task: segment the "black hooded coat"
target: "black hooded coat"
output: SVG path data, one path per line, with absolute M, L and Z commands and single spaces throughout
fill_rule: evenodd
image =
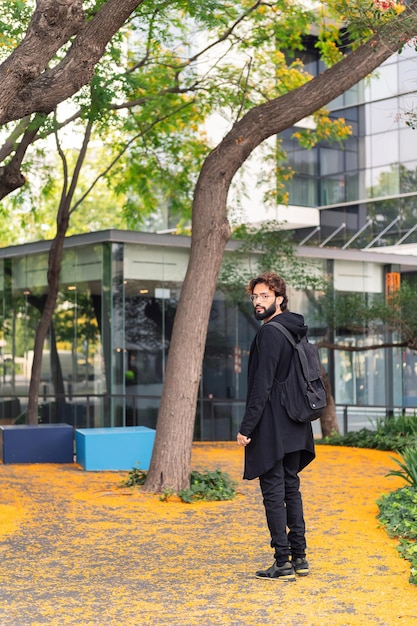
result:
M 315 458 L 313 431 L 310 423 L 297 423 L 290 418 L 280 400 L 280 390 L 274 379 L 283 382 L 288 375 L 293 349 L 290 343 L 278 329 L 266 322 L 259 328 L 251 346 L 248 367 L 248 387 L 245 412 L 240 429 L 240 433 L 251 438 L 251 442 L 245 447 L 245 462 L 243 478 L 248 479 L 256 478 L 271 469 L 287 453 L 301 451 L 299 472 Z M 306 335 L 308 328 L 304 323 L 303 316 L 287 311 L 272 317 L 285 326 L 296 338 Z

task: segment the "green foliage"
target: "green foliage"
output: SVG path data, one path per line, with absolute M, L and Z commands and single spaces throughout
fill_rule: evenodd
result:
M 321 276 L 315 270 L 314 265 L 296 256 L 291 231 L 284 230 L 281 224 L 275 221 L 268 221 L 256 226 L 248 225 L 242 225 L 235 229 L 233 238 L 238 245 L 235 251 L 227 253 L 224 258 L 218 282 L 220 288 L 232 302 L 241 302 L 245 286 L 253 276 L 264 271 L 277 271 L 291 287 L 302 289 L 320 289 L 323 283 Z
M 402 452 L 401 459 L 391 457 L 396 462 L 400 469 L 398 470 L 391 470 L 386 476 L 397 476 L 402 478 L 413 487 L 417 489 L 417 444 L 416 447 L 405 447 Z
M 335 291 L 331 282 L 326 283 L 315 301 L 317 321 L 331 330 L 362 334 L 366 333 L 370 335 L 374 333 L 393 332 L 395 343 L 401 343 L 412 349 L 417 349 L 417 317 L 414 313 L 417 309 L 417 291 L 415 281 L 411 279 L 405 279 L 397 291 L 386 298 L 384 294 L 342 293 Z
M 138 467 L 134 467 L 129 471 L 127 481 L 123 481 L 122 486 L 131 487 L 144 485 L 146 478 L 147 473 Z
M 227 473 L 222 472 L 219 468 L 213 471 L 207 470 L 201 472 L 197 471 L 192 471 L 190 477 L 190 487 L 181 491 L 177 494 L 182 501 L 188 503 L 199 501 L 215 501 L 230 500 L 234 498 L 236 494 L 236 485 L 235 481 L 231 480 Z M 147 473 L 141 470 L 136 466 L 129 472 L 127 480 L 122 483 L 122 486 L 142 486 L 145 482 Z M 170 497 L 175 494 L 172 490 L 168 489 L 160 496 L 161 501 L 168 501 Z
M 345 435 L 335 435 L 320 441 L 320 443 L 330 445 L 336 445 L 384 450 L 389 450 L 402 452 L 409 447 L 417 445 L 417 415 L 403 415 L 401 414 L 397 416 L 387 417 L 375 421 L 375 429 L 370 429 L 364 428 L 355 432 L 350 432 Z
M 71 219 L 70 234 L 106 228 L 110 219 L 114 225 L 133 229 L 166 227 L 166 215 L 170 218 L 169 227 L 189 223 L 194 188 L 203 160 L 212 146 L 204 130 L 208 114 L 220 112 L 228 127 L 252 107 L 294 89 L 310 79 L 300 58 L 306 36 L 317 18 L 303 3 L 284 1 L 269 3 L 231 0 L 224 2 L 209 0 L 203 4 L 195 0 L 160 1 L 151 3 L 141 3 L 126 24 L 113 38 L 96 68 L 91 84 L 84 87 L 62 108 L 42 121 L 36 145 L 28 149 L 23 166 L 29 184 L 4 200 L 5 212 L 11 216 L 2 227 L 3 240 L 12 243 L 51 236 L 54 232 L 54 215 L 61 191 L 60 166 L 54 158 L 49 137 L 57 128 L 64 143 L 71 137 L 69 146 L 65 145 L 65 153 L 70 162 L 78 149 L 86 121 L 94 120 L 92 139 L 78 187 L 75 202 L 86 193 L 91 196 L 90 185 L 96 192 L 93 200 L 84 199 Z M 23 39 L 35 2 L 1 2 L 4 21 L 2 48 L 6 55 Z M 321 138 L 341 138 L 347 131 L 343 123 L 329 118 L 325 110 L 316 116 L 317 131 L 300 135 L 300 141 L 312 145 Z M 271 161 L 268 197 L 270 201 L 285 201 L 285 181 L 290 174 L 282 158 L 278 163 L 276 151 L 272 150 Z M 90 0 L 84 3 L 87 21 L 105 5 L 105 0 Z M 56 55 L 51 64 L 63 59 L 69 48 L 67 43 Z M 150 215 L 161 215 L 161 225 Z M 22 128 L 15 141 L 17 146 L 22 135 Z
M 213 471 L 203 471 L 205 472 L 192 471 L 190 478 L 190 488 L 179 492 L 178 495 L 183 501 L 189 503 L 202 500 L 207 501 L 213 501 L 230 500 L 234 498 L 236 494 L 236 483 L 225 473 L 218 469 Z
M 27 28 L 33 9 L 33 2 L 27 2 L 24 0 L 7 0 L 1 2 L 0 11 L 0 63 L 9 55 L 19 42 L 22 34 L 22 29 Z
M 389 536 L 399 539 L 399 545 L 397 549 L 403 557 L 409 561 L 411 565 L 409 582 L 417 585 L 417 488 L 415 484 L 414 486 L 406 486 L 388 494 L 384 494 L 377 502 L 379 509 L 378 518 L 385 527 Z
M 323 20 L 324 22 L 327 18 L 327 32 L 331 33 L 335 23 L 344 23 L 350 46 L 354 49 L 359 45 L 373 36 L 377 30 L 390 22 L 405 9 L 404 4 L 400 2 L 395 3 L 395 6 L 385 9 L 380 8 L 375 0 L 356 0 L 353 2 L 350 0 L 332 0 L 326 3 L 321 3 Z

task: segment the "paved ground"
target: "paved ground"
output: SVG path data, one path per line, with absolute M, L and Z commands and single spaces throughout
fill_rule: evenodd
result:
M 87 626 L 143 625 L 170 626 L 268 626 L 278 624 L 286 626 L 417 625 L 417 588 L 408 583 L 409 565 L 397 554 L 395 541 L 388 538 L 384 530 L 378 526 L 376 497 L 401 485 L 400 479 L 384 477 L 393 464 L 390 453 L 319 446 L 316 461 L 302 473 L 311 575 L 294 583 L 258 580 L 252 575 L 257 568 L 272 564 L 272 555 L 257 481 L 240 481 L 243 451 L 234 444 L 195 444 L 193 466 L 203 469 L 220 467 L 239 480 L 240 495 L 233 501 L 190 505 L 174 501 L 162 503 L 157 497 L 119 487 L 126 473 L 86 472 L 75 465 L 0 465 L 0 626 L 74 625 Z

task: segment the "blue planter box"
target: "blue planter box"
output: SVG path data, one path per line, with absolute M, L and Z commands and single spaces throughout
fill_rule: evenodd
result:
M 74 463 L 74 452 L 73 448 L 74 436 L 73 427 L 67 424 L 40 424 L 38 425 L 10 425 L 0 426 L 0 449 L 1 459 L 5 464 L 16 463 Z
M 76 453 L 76 462 L 86 470 L 129 470 L 138 465 L 144 471 L 148 470 L 152 453 L 155 435 L 155 430 L 143 426 L 125 427 L 78 429 L 75 431 Z

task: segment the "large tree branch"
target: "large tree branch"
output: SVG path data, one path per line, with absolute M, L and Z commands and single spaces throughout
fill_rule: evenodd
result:
M 45 71 L 30 82 L 28 76 L 17 85 L 16 78 L 13 84 L 12 97 L 8 96 L 6 100 L 8 106 L 0 105 L 0 124 L 19 119 L 34 112 L 49 113 L 61 102 L 78 92 L 80 88 L 89 83 L 93 75 L 95 66 L 102 56 L 108 43 L 113 36 L 123 25 L 131 14 L 144 0 L 108 0 L 90 21 L 85 25 L 75 38 L 71 47 L 64 59 L 54 67 Z M 33 27 L 31 22 L 27 37 L 32 36 L 31 30 Z M 67 4 L 72 5 L 75 0 L 65 0 Z M 55 50 L 49 53 L 49 60 L 53 55 Z M 27 86 L 20 90 L 23 83 Z
M 12 158 L 6 166 L 0 168 L 0 200 L 2 199 L 15 190 L 23 186 L 26 180 L 21 171 L 21 166 L 28 147 L 34 142 L 40 127 L 41 123 L 37 124 L 33 122 L 33 125 L 29 125 L 16 149 Z
M 346 91 L 372 72 L 415 35 L 417 27 L 417 0 L 413 0 L 402 14 L 380 29 L 375 36 L 330 68 L 298 88 L 270 101 L 253 108 L 237 122 L 225 138 L 211 153 L 203 165 L 199 180 L 203 180 L 207 177 L 218 183 L 220 176 L 226 193 L 235 174 L 255 148 L 268 138 L 292 126 L 301 119 L 312 114 Z M 196 193 L 198 194 L 198 183 Z
M 53 56 L 67 41 L 81 29 L 84 23 L 84 14 L 82 6 L 82 0 L 38 0 L 25 37 L 13 52 L 0 66 L 0 82 L 2 86 L 0 97 L 0 118 L 7 117 L 15 99 L 21 90 L 37 78 L 43 72 Z

